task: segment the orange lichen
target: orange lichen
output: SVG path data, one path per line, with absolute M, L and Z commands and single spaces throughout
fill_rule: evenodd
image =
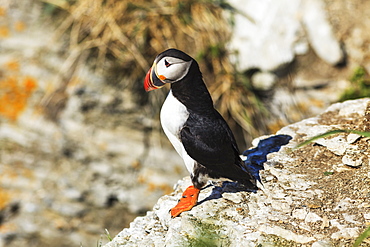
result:
M 4 209 L 7 204 L 8 204 L 10 200 L 10 196 L 8 192 L 3 190 L 4 189 L 0 189 L 0 210 Z
M 5 62 L 5 66 L 6 66 L 8 70 L 17 71 L 19 70 L 19 62 L 15 60 L 12 60 L 10 61 L 6 63 Z
M 1 37 L 4 38 L 9 36 L 9 28 L 5 26 L 0 26 L 0 39 Z
M 13 121 L 15 121 L 23 110 L 25 109 L 28 99 L 31 95 L 36 86 L 36 83 L 34 79 L 29 77 L 25 77 L 19 82 L 17 77 L 11 76 L 6 78 L 0 82 L 0 115 L 1 115 Z
M 145 183 L 146 180 L 145 176 L 141 175 L 140 174 L 137 178 L 137 182 L 141 184 Z
M 17 32 L 21 32 L 24 31 L 26 27 L 25 23 L 21 21 L 17 21 L 16 23 L 15 21 L 14 28 Z
M 0 7 L 0 16 L 5 16 L 6 14 L 6 10 L 2 7 Z
M 35 89 L 36 85 L 36 83 L 34 79 L 30 77 L 26 77 L 24 81 L 24 86 L 26 90 L 26 92 L 31 92 Z
M 15 232 L 17 228 L 18 227 L 14 224 L 16 223 L 9 223 L 7 222 L 0 225 L 0 233 L 4 234 L 5 232 L 5 234 L 11 232 Z
M 0 170 L 0 191 L 3 186 L 4 181 L 7 181 L 11 180 L 13 181 L 19 178 L 31 180 L 35 179 L 34 171 L 31 169 L 27 167 L 20 161 L 16 161 L 9 164 L 3 164 Z

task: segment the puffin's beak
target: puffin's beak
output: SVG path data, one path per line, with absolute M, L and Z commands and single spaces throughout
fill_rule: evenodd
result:
M 147 92 L 153 90 L 158 89 L 164 86 L 165 84 L 164 82 L 159 79 L 154 71 L 155 63 L 149 70 L 146 75 L 144 82 L 144 88 Z

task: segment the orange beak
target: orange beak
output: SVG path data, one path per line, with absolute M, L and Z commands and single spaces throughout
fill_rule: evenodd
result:
M 155 63 L 149 70 L 146 75 L 146 76 L 144 80 L 144 88 L 147 92 L 153 90 L 158 89 L 164 86 L 166 84 L 161 80 L 159 79 L 153 69 L 155 67 Z

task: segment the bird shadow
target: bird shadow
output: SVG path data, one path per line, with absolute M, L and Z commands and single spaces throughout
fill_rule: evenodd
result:
M 292 137 L 288 135 L 277 135 L 261 140 L 256 148 L 250 149 L 243 152 L 242 154 L 248 158 L 244 162 L 244 169 L 250 173 L 257 181 L 261 182 L 259 171 L 264 169 L 263 165 L 267 160 L 267 156 L 269 153 L 278 152 L 282 146 L 288 144 Z M 235 182 L 226 181 L 222 183 L 222 186 L 214 186 L 210 195 L 206 198 L 198 202 L 198 205 L 210 200 L 222 198 L 222 193 L 233 193 L 242 191 L 255 192 L 257 190 L 251 190 L 239 183 Z M 202 190 L 214 185 L 210 184 L 202 189 Z

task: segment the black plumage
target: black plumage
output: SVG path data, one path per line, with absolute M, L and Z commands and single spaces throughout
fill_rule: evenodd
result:
M 214 107 L 212 99 L 203 80 L 198 63 L 188 55 L 176 49 L 168 49 L 157 56 L 152 66 L 147 73 L 144 82 L 145 91 L 149 91 L 163 87 L 167 83 L 171 84 L 171 89 L 162 107 L 160 117 L 163 130 L 179 155 L 183 158 L 186 167 L 190 173 L 193 185 L 188 187 L 183 193 L 177 205 L 170 210 L 172 217 L 178 217 L 182 212 L 190 210 L 196 205 L 201 188 L 206 184 L 209 179 L 217 179 L 224 178 L 239 182 L 248 190 L 257 190 L 256 181 L 260 181 L 259 171 L 263 169 L 263 164 L 267 159 L 267 153 L 279 151 L 280 147 L 288 143 L 292 137 L 284 135 L 275 136 L 264 140 L 253 150 L 243 152 L 249 158 L 245 161 L 241 161 L 239 150 L 233 134 L 227 123 Z
M 226 178 L 240 182 L 249 189 L 257 189 L 254 178 L 247 170 L 243 168 L 244 163 L 241 159 L 239 150 L 233 134 L 227 123 L 214 107 L 213 102 L 204 82 L 197 62 L 194 59 L 188 73 L 182 80 L 171 84 L 171 89 L 174 97 L 187 107 L 189 116 L 184 125 L 181 129 L 179 135 L 186 151 L 197 163 L 195 166 L 192 178 L 193 183 L 196 188 L 200 188 L 204 186 L 204 181 L 197 178 L 200 176 L 207 175 L 212 178 Z
M 203 80 L 202 75 L 197 62 L 187 54 L 175 49 L 169 49 L 158 55 L 154 62 L 153 67 L 148 71 L 144 85 L 147 91 L 159 88 L 167 83 L 171 83 L 171 90 L 162 108 L 161 115 L 161 121 L 163 129 L 171 142 L 184 161 L 191 174 L 193 184 L 198 189 L 202 188 L 210 178 L 225 178 L 240 182 L 248 189 L 256 190 L 256 179 L 249 173 L 240 157 L 240 153 L 233 134 L 227 123 L 215 108 L 210 94 Z

